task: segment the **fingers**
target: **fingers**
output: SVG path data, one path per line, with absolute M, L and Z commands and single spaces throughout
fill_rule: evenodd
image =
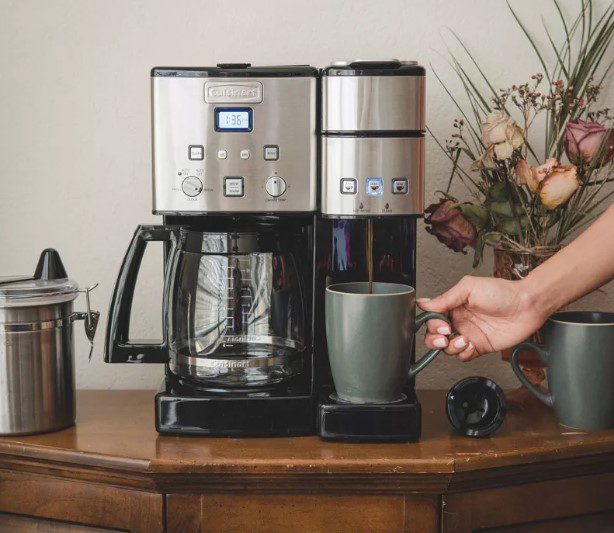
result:
M 461 361 L 469 361 L 478 356 L 479 355 L 476 350 L 474 345 L 470 342 L 469 342 L 466 348 L 458 354 L 458 359 Z
M 473 285 L 473 278 L 469 276 L 465 276 L 460 282 L 444 293 L 432 299 L 423 298 L 417 299 L 417 303 L 423 310 L 444 313 L 462 305 L 467 302 Z
M 445 336 L 437 334 L 427 333 L 425 336 L 425 342 L 426 346 L 430 349 L 443 349 L 448 347 L 448 340 Z
M 451 334 L 451 330 L 450 325 L 446 322 L 442 320 L 438 319 L 434 319 L 427 321 L 427 328 L 429 333 L 442 335 L 446 336 Z
M 443 349 L 447 355 L 456 355 L 461 360 L 469 360 L 476 355 L 474 346 L 467 337 L 460 335 L 450 339 L 445 336 L 435 333 L 427 333 L 425 337 L 425 344 L 430 349 Z

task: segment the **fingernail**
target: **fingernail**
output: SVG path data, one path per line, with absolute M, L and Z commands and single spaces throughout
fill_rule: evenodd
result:
M 461 337 L 456 340 L 453 342 L 454 347 L 460 349 L 460 348 L 464 348 L 466 344 L 465 340 Z
M 444 338 L 438 338 L 433 341 L 433 345 L 438 348 L 445 348 L 447 345 L 447 340 Z
M 426 302 L 431 300 L 431 298 L 419 298 L 416 300 L 419 304 L 420 303 Z
M 469 351 L 473 351 L 475 347 L 474 347 L 473 343 L 470 342 L 467 347 L 468 352 Z
M 443 327 L 439 327 L 437 330 L 438 333 L 444 335 L 449 335 L 451 332 L 450 328 L 447 326 L 441 326 Z

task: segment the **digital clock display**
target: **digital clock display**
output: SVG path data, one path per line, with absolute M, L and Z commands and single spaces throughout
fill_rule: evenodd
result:
M 215 127 L 216 131 L 247 132 L 252 131 L 252 108 L 218 108 L 215 112 Z

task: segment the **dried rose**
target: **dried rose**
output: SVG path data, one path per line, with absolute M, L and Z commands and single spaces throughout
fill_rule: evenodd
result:
M 551 171 L 540 184 L 539 196 L 542 203 L 548 210 L 552 210 L 568 201 L 569 199 L 580 186 L 577 176 L 577 170 L 575 166 L 558 166 Z
M 496 159 L 505 160 L 512 156 L 514 149 L 520 148 L 524 143 L 523 129 L 507 114 L 500 112 L 496 112 L 488 115 L 482 126 L 482 141 L 487 151 L 492 150 Z M 490 156 L 494 155 L 491 152 Z
M 441 242 L 456 252 L 461 252 L 465 253 L 465 247 L 474 243 L 477 236 L 476 228 L 462 215 L 459 207 L 452 200 L 442 200 L 438 203 L 432 204 L 426 209 L 425 223 L 430 225 L 426 230 L 435 236 Z
M 514 168 L 514 172 L 517 177 L 520 184 L 527 184 L 533 193 L 534 192 L 533 187 L 533 168 L 525 159 L 521 159 Z
M 579 120 L 571 120 L 567 122 L 565 134 L 563 141 L 565 151 L 569 160 L 574 163 L 579 164 L 583 162 L 591 163 L 599 153 L 603 145 L 603 151 L 597 166 L 602 166 L 614 157 L 614 130 L 605 128 L 602 124 L 595 122 L 589 122 L 578 119 Z
M 546 159 L 545 163 L 534 168 L 532 168 L 532 182 L 527 184 L 532 192 L 536 193 L 539 186 L 543 181 L 552 171 L 554 169 L 558 167 L 560 163 L 558 162 L 556 158 L 551 157 L 551 158 Z
M 521 184 L 526 184 L 532 193 L 537 193 L 541 183 L 552 170 L 560 164 L 555 158 L 548 158 L 545 163 L 537 167 L 533 167 L 525 160 L 520 160 L 514 169 L 515 174 L 516 174 Z

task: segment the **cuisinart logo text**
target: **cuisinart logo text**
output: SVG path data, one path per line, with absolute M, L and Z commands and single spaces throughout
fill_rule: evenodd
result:
M 258 103 L 262 101 L 262 84 L 259 82 L 239 82 L 235 83 L 207 82 L 204 89 L 206 103 Z

